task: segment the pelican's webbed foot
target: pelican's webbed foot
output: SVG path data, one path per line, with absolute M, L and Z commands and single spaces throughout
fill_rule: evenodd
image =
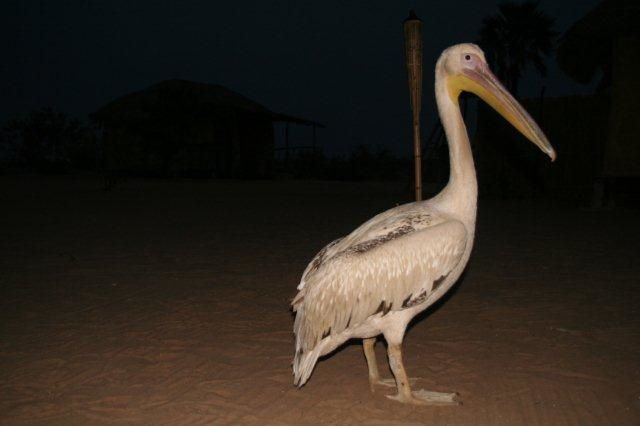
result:
M 399 402 L 417 405 L 461 405 L 462 403 L 459 399 L 459 393 L 446 393 L 423 390 L 413 391 L 409 394 L 401 392 L 395 395 L 387 395 L 388 398 Z
M 408 378 L 403 364 L 400 344 L 389 343 L 388 350 L 389 361 L 391 369 L 394 375 L 397 386 L 397 395 L 388 395 L 388 398 L 404 403 L 420 405 L 461 405 L 457 393 L 446 393 L 422 390 L 412 391 L 410 382 Z
M 372 388 L 376 385 L 388 387 L 396 387 L 396 383 L 395 379 L 391 378 L 384 379 L 376 378 L 371 378 L 370 376 L 370 384 Z M 408 381 L 411 386 L 413 386 L 418 382 L 419 378 L 418 378 L 410 377 L 412 378 L 408 378 Z

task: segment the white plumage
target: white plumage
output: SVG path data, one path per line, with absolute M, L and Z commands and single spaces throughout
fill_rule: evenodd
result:
M 436 97 L 441 118 L 449 142 L 451 169 L 450 181 L 441 193 L 430 200 L 398 206 L 374 217 L 343 238 L 332 242 L 320 251 L 305 270 L 292 305 L 296 315 L 294 326 L 296 341 L 293 365 L 294 383 L 300 387 L 308 380 L 319 357 L 332 351 L 350 338 L 363 338 L 371 384 L 385 384 L 379 377 L 373 349 L 375 335 L 383 334 L 388 343 L 389 359 L 398 391 L 392 398 L 402 402 L 438 404 L 456 403 L 455 395 L 424 391 L 412 392 L 402 363 L 401 346 L 407 324 L 417 314 L 438 300 L 458 279 L 469 258 L 474 239 L 477 193 L 475 171 L 467 134 L 457 101 L 460 90 L 472 90 L 493 106 L 529 138 L 553 158 L 555 153 L 536 124 L 488 71 L 482 51 L 476 45 L 464 44 L 445 49 L 436 66 Z
M 309 359 L 305 365 L 315 363 L 314 358 L 323 355 L 351 337 L 354 331 L 374 318 L 379 318 L 415 305 L 417 301 L 427 299 L 432 292 L 433 282 L 447 275 L 460 260 L 466 244 L 466 229 L 462 223 L 431 210 L 413 205 L 405 205 L 393 209 L 373 218 L 343 239 L 331 244 L 317 255 L 304 273 L 297 297 L 293 304 L 297 312 L 295 328 L 296 332 L 296 351 Z M 299 382 L 303 383 L 312 371 L 299 371 Z M 326 336 L 331 336 L 318 348 L 318 343 Z

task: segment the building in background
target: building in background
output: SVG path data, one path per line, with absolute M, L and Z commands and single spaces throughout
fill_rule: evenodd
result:
M 636 0 L 604 0 L 579 20 L 561 37 L 557 52 L 557 60 L 562 70 L 575 81 L 586 84 L 600 78 L 595 91 L 592 95 L 529 99 L 522 100 L 523 104 L 541 126 L 558 152 L 558 161 L 552 165 L 542 160 L 525 142 L 514 141 L 523 138 L 503 123 L 494 112 L 481 104 L 478 111 L 478 128 L 474 143 L 479 175 L 490 175 L 480 179 L 480 184 L 487 186 L 481 193 L 488 195 L 534 196 L 544 193 L 590 201 L 595 208 L 612 203 L 614 194 L 619 201 L 637 202 L 637 179 L 640 175 L 640 121 L 636 116 L 640 111 L 640 30 L 640 3 Z
M 274 153 L 274 122 L 295 123 L 314 127 L 324 127 L 319 123 L 273 112 L 260 104 L 222 86 L 179 80 L 166 80 L 140 91 L 125 95 L 105 105 L 92 115 L 92 120 L 102 129 L 104 166 L 107 173 L 122 174 L 169 176 L 192 176 L 234 178 L 251 178 L 268 176 L 271 172 Z

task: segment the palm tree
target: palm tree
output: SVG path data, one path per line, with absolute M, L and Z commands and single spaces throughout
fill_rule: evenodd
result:
M 487 59 L 498 76 L 513 94 L 517 95 L 519 81 L 527 65 L 531 62 L 538 73 L 543 76 L 547 75 L 543 57 L 550 56 L 554 49 L 555 40 L 558 34 L 553 28 L 555 20 L 544 12 L 538 9 L 538 3 L 534 1 L 527 1 L 519 3 L 509 1 L 500 4 L 498 12 L 483 19 L 482 26 L 479 32 L 479 43 L 487 55 Z

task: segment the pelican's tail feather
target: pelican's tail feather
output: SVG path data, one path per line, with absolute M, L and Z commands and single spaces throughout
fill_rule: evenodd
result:
M 297 350 L 293 363 L 294 385 L 301 388 L 308 380 L 320 355 L 321 345 L 317 345 L 311 352 L 303 353 Z

